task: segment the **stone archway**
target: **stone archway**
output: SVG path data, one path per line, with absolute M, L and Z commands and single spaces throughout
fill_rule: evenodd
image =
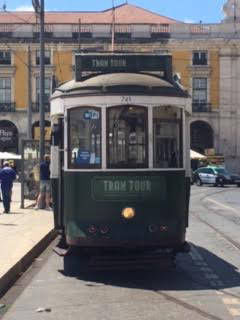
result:
M 191 149 L 201 153 L 204 154 L 206 149 L 214 148 L 213 130 L 209 124 L 207 122 L 203 121 L 195 121 L 193 122 L 192 122 L 190 127 L 191 145 Z
M 7 152 L 18 153 L 18 145 L 19 135 L 18 130 L 14 123 L 8 120 L 0 120 L 0 151 Z

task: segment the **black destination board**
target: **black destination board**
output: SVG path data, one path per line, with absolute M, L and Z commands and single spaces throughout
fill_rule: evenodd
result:
M 169 55 L 152 55 L 130 54 L 75 54 L 75 77 L 76 81 L 81 81 L 82 76 L 83 72 L 102 73 L 127 72 L 154 72 L 158 73 L 161 77 L 166 79 L 170 79 L 172 75 L 172 57 Z

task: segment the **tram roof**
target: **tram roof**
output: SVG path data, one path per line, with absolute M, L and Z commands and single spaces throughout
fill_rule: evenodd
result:
M 172 83 L 152 74 L 134 73 L 125 73 L 117 73 L 99 74 L 83 80 L 78 82 L 74 80 L 69 81 L 63 84 L 56 89 L 51 98 L 53 99 L 59 97 L 63 96 L 101 94 L 121 94 L 123 93 L 140 95 L 145 94 L 165 96 L 188 97 L 187 92 L 180 87 L 177 83 Z

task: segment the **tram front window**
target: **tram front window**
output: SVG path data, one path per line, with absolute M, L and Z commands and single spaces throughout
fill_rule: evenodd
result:
M 148 167 L 147 154 L 147 109 L 143 107 L 129 106 L 122 106 L 120 107 L 112 107 L 108 109 L 107 117 L 108 157 L 108 168 L 144 168 Z
M 68 143 L 69 147 L 69 155 L 68 159 L 70 168 L 101 168 L 101 113 L 100 109 L 96 108 L 79 107 L 70 110 L 68 114 L 68 119 L 69 129 L 68 131 L 69 139 Z
M 154 144 L 153 148 L 154 156 L 154 168 L 178 168 L 183 166 L 182 161 L 182 142 L 181 123 L 182 111 L 176 107 L 165 106 L 161 107 L 155 107 L 153 110 L 153 130 Z

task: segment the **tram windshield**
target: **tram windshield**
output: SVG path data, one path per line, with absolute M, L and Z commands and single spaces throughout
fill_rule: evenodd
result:
M 147 138 L 147 108 L 134 106 L 121 106 L 117 107 L 112 107 L 107 110 L 107 131 L 108 168 L 144 168 L 148 167 Z
M 148 107 L 125 105 L 106 108 L 106 150 L 107 168 L 149 168 L 148 148 L 153 151 L 153 168 L 183 168 L 182 131 L 182 109 L 172 106 L 161 106 L 152 108 L 152 132 L 148 133 Z M 102 161 L 101 157 L 102 149 L 101 145 L 102 141 L 101 134 L 101 108 L 93 107 L 79 107 L 68 110 L 68 168 L 91 169 L 98 169 L 102 168 Z M 149 133 L 153 137 L 149 143 L 148 138 Z
M 181 109 L 175 107 L 169 106 L 163 106 L 159 107 L 155 107 L 153 110 L 153 132 L 154 142 L 153 146 L 154 164 L 153 164 L 155 168 L 178 168 L 183 166 L 182 153 L 182 134 L 181 123 L 182 113 Z
M 68 134 L 69 139 L 68 143 L 69 147 L 69 160 L 68 158 L 70 168 L 101 168 L 101 111 L 99 108 L 85 107 L 78 107 L 70 110 L 68 114 L 69 131 Z

